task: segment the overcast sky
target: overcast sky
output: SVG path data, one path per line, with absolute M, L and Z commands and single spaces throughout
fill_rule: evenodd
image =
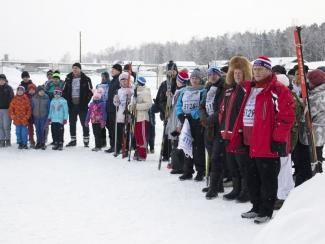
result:
M 8 53 L 10 58 L 26 60 L 39 60 L 58 61 L 66 52 L 70 52 L 74 59 L 78 58 L 78 46 L 79 30 L 83 32 L 83 52 L 96 52 L 104 49 L 109 46 L 123 47 L 140 45 L 145 42 L 158 42 L 175 41 L 186 42 L 193 36 L 201 37 L 222 35 L 227 32 L 261 31 L 279 28 L 283 29 L 294 24 L 308 24 L 325 22 L 325 0 L 302 1 L 294 0 L 221 0 L 200 0 L 196 1 L 182 0 L 60 0 L 53 1 L 43 0 L 1 0 L 0 4 L 1 14 L 0 29 L 1 33 L 0 58 L 2 60 L 3 54 Z

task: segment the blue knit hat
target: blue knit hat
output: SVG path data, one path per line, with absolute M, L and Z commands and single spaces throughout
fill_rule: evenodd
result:
M 213 66 L 209 68 L 208 71 L 208 75 L 217 74 L 220 76 L 222 76 L 222 72 L 217 66 Z
M 140 76 L 141 77 L 137 77 L 137 83 L 143 86 L 146 84 L 146 79 L 145 78 Z

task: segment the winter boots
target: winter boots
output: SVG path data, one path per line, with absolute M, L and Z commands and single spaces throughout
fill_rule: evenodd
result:
M 11 145 L 11 141 L 9 140 L 5 140 L 5 147 L 10 147 Z
M 233 183 L 233 188 L 231 192 L 227 194 L 226 194 L 222 197 L 226 200 L 232 200 L 236 199 L 239 195 L 241 190 L 241 183 L 239 179 L 240 178 L 234 178 L 232 179 Z
M 257 217 L 258 216 L 258 212 L 252 208 L 250 211 L 243 213 L 241 215 L 242 218 L 251 219 L 253 219 Z
M 237 198 L 236 197 L 237 202 L 242 203 L 248 202 L 250 199 L 249 200 L 249 195 L 248 190 L 247 183 L 246 179 L 242 178 L 241 183 L 241 190 Z
M 182 173 L 184 174 L 180 176 L 179 179 L 179 180 L 183 181 L 187 180 L 191 180 L 193 176 L 192 175 L 191 173 Z
M 4 148 L 5 146 L 5 140 L 0 140 L 0 148 Z
M 53 147 L 52 146 L 52 150 L 60 150 L 60 152 L 63 148 L 63 143 L 55 143 Z
M 66 146 L 67 147 L 73 147 L 77 145 L 76 139 L 72 139 Z M 54 148 L 54 150 L 55 150 L 55 149 Z
M 224 192 L 222 179 L 223 181 L 222 173 L 220 172 L 211 172 L 210 177 L 210 182 L 209 187 L 203 189 L 203 193 L 205 189 L 206 191 L 206 199 L 210 200 L 215 198 L 217 197 L 219 192 Z

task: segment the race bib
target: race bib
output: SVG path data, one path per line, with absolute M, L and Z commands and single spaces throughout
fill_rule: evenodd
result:
M 218 87 L 212 86 L 207 93 L 206 102 L 205 106 L 207 114 L 210 115 L 212 115 L 214 113 L 214 109 L 213 107 L 214 101 Z
M 200 98 L 200 91 L 198 90 L 196 91 L 185 91 L 182 100 L 183 104 L 182 109 L 185 114 L 189 114 L 192 111 L 199 108 Z
M 244 112 L 243 119 L 244 126 L 252 127 L 254 124 L 255 107 L 256 101 L 256 96 L 264 89 L 262 88 L 252 88 L 250 95 L 245 106 Z

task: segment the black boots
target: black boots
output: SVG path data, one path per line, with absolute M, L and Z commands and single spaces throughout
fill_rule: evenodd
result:
M 241 181 L 241 190 L 236 200 L 238 201 L 236 202 L 243 203 L 247 202 L 251 199 L 249 199 L 249 194 L 248 190 L 247 183 L 246 179 L 243 178 Z
M 211 172 L 210 175 L 210 182 L 206 195 L 206 199 L 210 200 L 215 198 L 217 197 L 219 192 L 224 192 L 223 185 L 223 180 L 222 173 L 220 172 Z M 202 189 L 205 190 L 205 189 L 206 188 Z
M 73 147 L 77 145 L 77 144 L 76 140 L 72 140 L 65 146 L 68 147 Z
M 239 179 L 240 178 L 234 178 L 232 179 L 233 183 L 233 188 L 231 192 L 227 194 L 226 194 L 222 197 L 226 200 L 233 200 L 237 198 L 239 196 L 241 188 L 241 183 Z

